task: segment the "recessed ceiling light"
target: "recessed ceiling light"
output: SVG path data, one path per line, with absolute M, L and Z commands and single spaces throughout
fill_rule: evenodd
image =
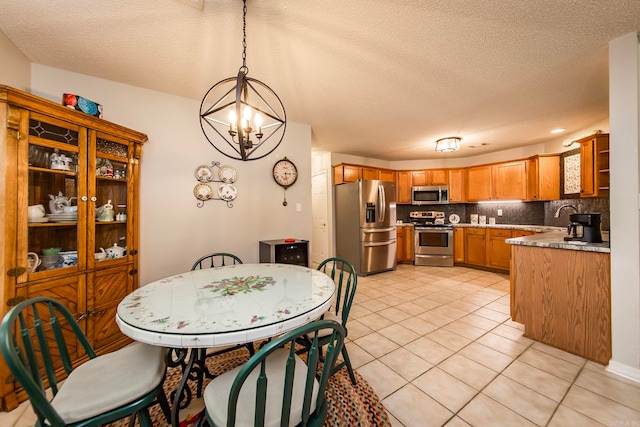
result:
M 551 133 L 555 134 L 563 132 L 567 129 L 563 128 L 557 128 L 552 130 L 551 129 Z

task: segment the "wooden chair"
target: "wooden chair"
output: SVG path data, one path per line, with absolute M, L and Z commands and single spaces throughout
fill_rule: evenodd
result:
M 240 258 L 235 255 L 228 253 L 219 252 L 217 253 L 213 253 L 203 256 L 195 262 L 191 268 L 191 270 L 206 268 L 211 268 L 229 265 L 241 264 L 243 263 Z
M 330 309 L 321 317 L 324 319 L 333 320 L 341 324 L 345 329 L 345 337 L 348 336 L 348 331 L 346 326 L 350 310 L 354 299 L 357 286 L 357 275 L 354 268 L 347 260 L 335 257 L 331 257 L 323 261 L 318 265 L 317 270 L 324 272 L 332 278 L 336 284 L 336 298 L 334 303 Z M 356 386 L 356 380 L 347 351 L 346 345 L 341 349 L 343 360 L 334 367 L 333 374 L 346 365 L 352 384 Z M 298 342 L 306 348 L 310 347 L 310 341 L 309 337 L 304 337 Z M 328 336 L 321 336 L 320 341 L 321 345 L 325 345 L 329 338 Z
M 292 425 L 311 426 L 322 426 L 327 415 L 327 402 L 325 396 L 325 389 L 337 357 L 343 346 L 345 329 L 335 321 L 323 320 L 307 324 L 279 337 L 275 338 L 263 347 L 243 365 L 235 368 L 213 379 L 207 386 L 204 393 L 206 420 L 211 426 L 288 426 Z M 306 362 L 295 353 L 296 340 L 303 336 L 312 336 Z M 319 332 L 328 333 L 326 341 L 328 346 L 325 355 L 325 362 L 321 368 L 321 348 Z
M 131 415 L 131 424 L 137 414 L 140 426 L 149 427 L 153 426 L 147 408 L 157 400 L 160 404 L 167 420 L 169 420 L 169 406 L 162 387 L 166 369 L 164 348 L 136 343 L 114 352 L 100 356 L 96 355 L 85 335 L 69 310 L 58 301 L 47 297 L 38 297 L 21 302 L 7 313 L 0 326 L 0 349 L 9 369 L 28 395 L 37 419 L 36 426 L 101 426 Z M 78 366 L 72 366 L 73 361 L 84 355 L 89 359 Z M 53 396 L 50 400 L 46 394 L 46 387 L 50 387 Z M 64 384 L 60 385 L 65 376 Z

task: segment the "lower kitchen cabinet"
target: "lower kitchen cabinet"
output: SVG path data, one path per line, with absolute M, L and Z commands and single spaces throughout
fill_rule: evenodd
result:
M 464 228 L 455 227 L 454 230 L 454 264 L 464 264 L 465 260 L 465 241 Z
M 399 263 L 403 262 L 408 263 L 412 263 L 414 259 L 414 239 L 413 232 L 414 230 L 412 226 L 400 226 L 396 228 L 397 246 L 397 262 Z
M 465 243 L 464 247 L 465 255 L 465 263 L 474 265 L 485 266 L 486 264 L 486 251 L 485 228 L 465 228 Z
M 606 253 L 516 245 L 512 245 L 513 266 L 511 272 L 511 316 L 514 321 L 524 324 L 526 337 L 605 365 L 609 362 L 612 354 L 611 339 L 610 253 Z
M 508 229 L 489 229 L 486 230 L 486 265 L 489 267 L 508 270 L 510 267 L 510 253 L 511 249 L 509 244 L 505 243 L 505 240 L 512 237 L 512 230 Z

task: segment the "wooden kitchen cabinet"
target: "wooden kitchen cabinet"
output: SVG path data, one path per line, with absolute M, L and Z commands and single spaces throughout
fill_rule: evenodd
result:
M 466 201 L 466 184 L 465 186 L 467 180 L 466 175 L 466 169 L 448 169 L 449 195 L 449 203 L 460 203 Z
M 334 184 L 336 185 L 345 183 L 350 182 L 355 182 L 362 179 L 362 167 L 360 166 L 345 164 L 339 164 L 333 166 L 334 178 Z
M 526 337 L 605 365 L 609 363 L 612 354 L 611 339 L 610 253 L 605 253 L 516 245 L 512 245 L 511 296 L 511 316 L 514 321 L 524 324 Z
M 527 160 L 527 200 L 532 201 L 560 200 L 560 156 L 556 154 L 550 155 L 537 155 L 532 157 Z
M 430 170 L 412 171 L 412 186 L 424 186 L 447 185 L 448 183 L 448 177 L 447 170 L 443 169 L 433 169 L 435 170 Z
M 412 172 L 408 171 L 398 171 L 396 174 L 396 194 L 397 198 L 396 203 L 399 204 L 411 204 L 411 184 Z
M 465 241 L 464 245 L 465 257 L 465 263 L 474 265 L 485 266 L 486 264 L 486 249 L 485 228 L 465 228 Z
M 496 229 L 488 228 L 486 231 L 486 266 L 499 269 L 509 270 L 510 266 L 510 254 L 511 248 L 509 244 L 505 243 L 505 240 L 512 237 L 512 230 L 506 229 Z
M 609 197 L 609 134 L 595 134 L 577 141 L 576 142 L 580 143 L 580 155 L 581 167 L 580 174 L 581 184 L 580 197 Z
M 492 184 L 492 195 L 491 200 L 525 200 L 527 197 L 527 185 L 526 160 L 516 161 L 497 164 L 491 166 Z
M 481 166 L 476 166 L 467 168 L 467 202 L 473 202 L 491 200 L 492 192 L 491 165 L 483 165 Z
M 4 175 L 0 187 L 0 199 L 6 203 L 0 214 L 0 223 L 3 228 L 3 273 L 0 282 L 0 289 L 3 300 L 0 315 L 4 316 L 10 308 L 25 299 L 42 295 L 50 296 L 63 302 L 79 320 L 81 326 L 98 354 L 110 352 L 130 342 L 119 330 L 115 322 L 116 308 L 121 299 L 138 286 L 138 177 L 141 146 L 147 139 L 147 135 L 5 86 L 0 86 L 0 122 L 6 130 L 0 134 L 0 169 Z M 50 212 L 50 196 L 60 192 L 77 206 L 77 218 L 60 218 L 51 215 L 37 222 L 27 217 L 28 206 L 42 204 Z M 43 263 L 35 270 L 28 268 L 28 254 L 33 253 L 42 258 L 42 249 L 61 246 L 62 251 L 77 251 L 77 263 L 44 270 Z M 4 363 L 0 361 L 0 397 L 3 409 L 10 410 L 27 397 L 12 377 Z M 96 261 L 93 254 L 115 243 L 128 250 L 121 258 Z M 126 213 L 126 220 L 119 216 L 112 221 L 99 222 L 96 218 L 97 208 L 110 202 L 116 213 Z M 63 155 L 72 161 L 53 166 L 52 157 Z
M 367 180 L 379 180 L 380 178 L 380 172 L 378 169 L 374 168 L 367 167 L 363 167 L 362 170 L 362 179 Z
M 380 169 L 379 172 L 379 179 L 383 181 L 394 182 L 396 181 L 396 172 L 391 170 L 384 169 Z
M 454 264 L 465 264 L 465 241 L 464 228 L 458 227 L 454 227 Z
M 413 263 L 414 255 L 414 238 L 413 233 L 414 227 L 409 225 L 410 226 L 400 226 L 396 227 L 397 247 L 397 262 L 400 263 L 404 262 L 407 263 Z

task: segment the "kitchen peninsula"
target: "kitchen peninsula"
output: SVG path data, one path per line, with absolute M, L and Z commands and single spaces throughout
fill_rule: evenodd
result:
M 550 232 L 529 236 L 509 239 L 505 242 L 511 245 L 511 319 L 525 325 L 525 336 L 602 364 L 607 364 L 611 357 L 611 306 L 610 283 L 610 251 L 608 242 L 600 243 L 564 242 L 565 232 Z

